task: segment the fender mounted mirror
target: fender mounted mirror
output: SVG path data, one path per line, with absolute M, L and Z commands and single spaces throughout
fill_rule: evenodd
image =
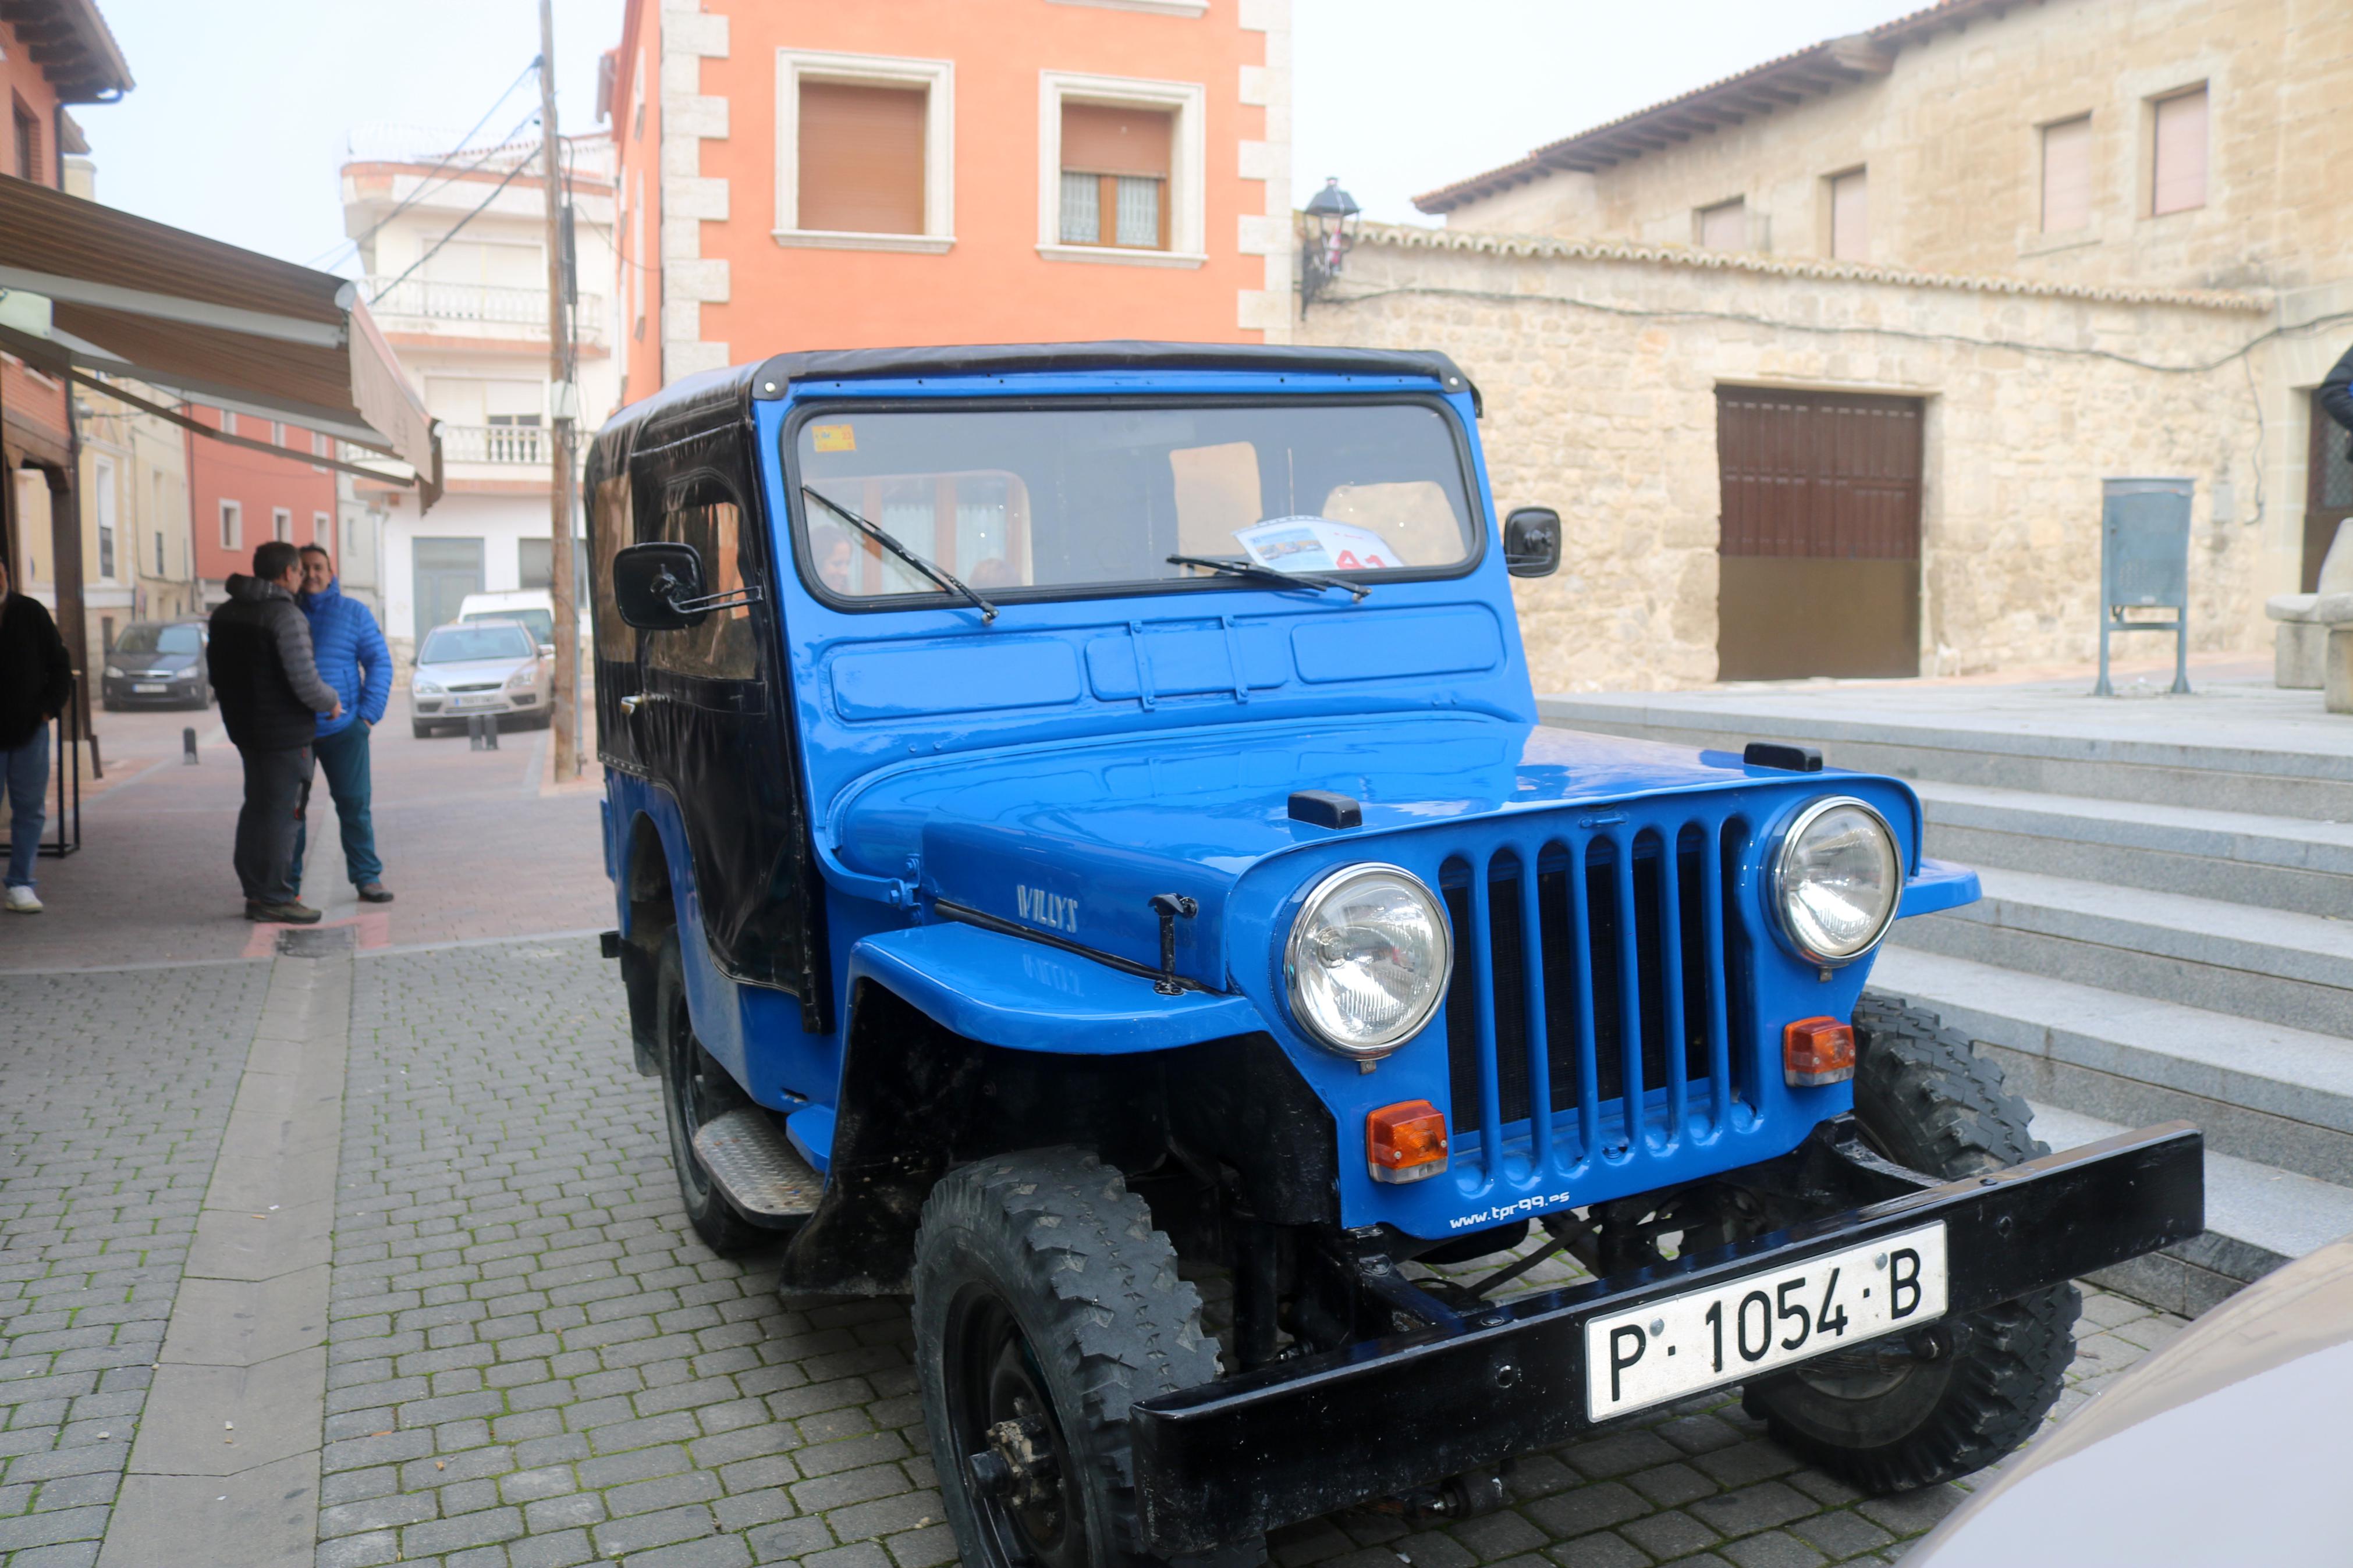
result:
M 706 616 L 709 610 L 681 607 L 705 597 L 702 564 L 693 546 L 675 542 L 650 542 L 624 547 L 615 555 L 611 573 L 615 605 L 626 624 L 641 630 L 673 630 L 693 626 Z
M 1511 576 L 1533 578 L 1549 575 L 1558 567 L 1561 551 L 1561 532 L 1559 513 L 1549 508 L 1533 507 L 1515 509 L 1507 515 L 1504 531 L 1505 565 Z

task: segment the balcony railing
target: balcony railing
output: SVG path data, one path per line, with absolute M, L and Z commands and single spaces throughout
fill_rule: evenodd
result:
M 372 312 L 379 321 L 398 318 L 419 319 L 436 323 L 462 322 L 525 329 L 533 335 L 544 336 L 547 322 L 548 295 L 545 287 L 511 287 L 414 279 L 395 280 L 370 277 L 362 285 Z M 605 312 L 600 296 L 581 295 L 574 312 L 575 331 L 582 340 L 600 338 Z
M 534 466 L 544 470 L 553 457 L 552 432 L 543 427 L 532 426 L 475 426 L 443 424 L 439 426 L 445 462 Z

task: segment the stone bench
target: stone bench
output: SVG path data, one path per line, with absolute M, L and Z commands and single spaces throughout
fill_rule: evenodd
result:
M 2276 595 L 2266 601 L 2266 615 L 2278 626 L 2275 634 L 2275 686 L 2284 689 L 2320 689 L 2329 686 L 2330 637 L 2336 628 L 2353 628 L 2353 518 L 2341 522 L 2320 567 L 2316 593 Z

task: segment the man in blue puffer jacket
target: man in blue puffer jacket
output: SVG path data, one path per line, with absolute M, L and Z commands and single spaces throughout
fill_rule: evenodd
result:
M 341 593 L 330 554 L 315 542 L 302 547 L 303 587 L 300 601 L 309 620 L 318 676 L 343 699 L 343 711 L 334 718 L 320 717 L 312 748 L 326 779 L 339 819 L 347 873 L 362 900 L 376 903 L 391 902 L 394 895 L 385 888 L 373 833 L 369 733 L 387 708 L 393 667 L 386 642 L 368 608 Z M 297 828 L 292 880 L 299 888 L 307 839 L 307 816 Z

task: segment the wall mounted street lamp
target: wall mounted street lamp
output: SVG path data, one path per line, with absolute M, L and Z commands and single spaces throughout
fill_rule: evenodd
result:
M 1303 209 L 1311 226 L 1302 254 L 1301 308 L 1303 318 L 1308 307 L 1342 271 L 1345 256 L 1355 244 L 1354 222 L 1361 209 L 1341 187 L 1336 177 L 1329 177 Z

